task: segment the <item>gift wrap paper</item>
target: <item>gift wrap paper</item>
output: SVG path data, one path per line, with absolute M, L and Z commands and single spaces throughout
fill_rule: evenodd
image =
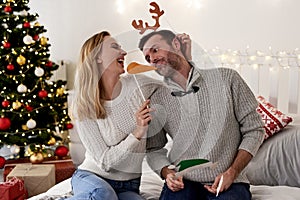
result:
M 15 168 L 8 174 L 7 179 L 9 179 L 15 177 L 19 178 L 23 180 L 24 180 L 24 185 L 28 192 L 28 197 L 29 197 L 45 192 L 53 186 L 54 186 L 56 181 L 55 178 L 55 165 L 53 164 L 45 164 L 41 165 L 37 164 L 17 164 Z
M 27 195 L 26 189 L 24 187 L 24 181 L 15 177 L 5 182 L 1 182 L 0 185 L 0 200 L 22 200 L 26 199 Z

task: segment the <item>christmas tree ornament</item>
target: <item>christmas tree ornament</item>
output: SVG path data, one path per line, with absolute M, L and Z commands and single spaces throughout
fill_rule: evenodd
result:
M 38 96 L 41 98 L 46 98 L 48 96 L 48 92 L 46 90 L 42 89 L 42 90 L 38 92 Z
M 10 102 L 9 101 L 5 99 L 6 100 L 2 101 L 2 105 L 5 109 L 6 108 L 10 105 Z
M 31 36 L 30 35 L 26 35 L 23 39 L 24 44 L 29 45 L 35 42 Z
M 0 130 L 5 131 L 9 129 L 11 125 L 11 122 L 9 118 L 5 117 L 1 117 L 0 120 Z
M 32 119 L 29 119 L 26 124 L 29 129 L 32 129 L 36 127 L 36 121 Z
M 69 122 L 69 123 L 66 124 L 66 128 L 68 129 L 72 129 L 73 128 L 73 124 Z
M 15 70 L 14 69 L 14 65 L 12 64 L 8 64 L 6 68 L 11 71 Z
M 28 12 L 26 10 L 22 10 L 24 11 L 19 12 L 19 15 L 24 17 L 28 15 Z
M 6 0 L 7 3 L 11 3 L 15 1 L 13 0 Z
M 39 35 L 34 35 L 33 38 L 33 40 L 37 41 L 39 39 Z
M 29 105 L 27 105 L 26 104 L 25 109 L 30 112 L 33 110 L 33 107 Z
M 37 153 L 33 153 L 30 157 L 30 162 L 34 164 L 39 164 L 43 162 L 44 158 L 42 153 L 40 152 L 35 152 Z
M 23 93 L 27 92 L 27 88 L 24 84 L 20 84 L 17 88 L 17 90 L 19 93 Z
M 50 137 L 52 138 L 48 141 L 48 145 L 55 145 L 56 141 L 56 140 L 54 137 Z
M 59 157 L 64 157 L 68 155 L 69 150 L 66 146 L 60 145 L 62 146 L 58 146 L 55 150 L 55 155 Z
M 48 39 L 46 37 L 42 36 L 40 39 L 40 44 L 44 46 L 47 45 Z
M 15 102 L 13 102 L 13 109 L 15 110 L 19 109 L 22 105 L 18 100 Z
M 48 61 L 45 65 L 45 66 L 50 67 L 54 66 L 52 65 L 54 64 L 50 61 Z
M 34 72 L 37 77 L 40 77 L 44 75 L 44 69 L 40 67 L 36 67 L 35 71 Z
M 7 49 L 8 49 L 12 46 L 11 45 L 8 41 L 6 41 L 3 43 L 3 47 Z
M 16 60 L 19 65 L 24 65 L 26 62 L 26 58 L 24 56 L 20 55 L 16 58 L 18 59 Z
M 39 22 L 35 22 L 34 26 L 37 27 L 41 26 L 40 25 L 40 23 Z
M 3 169 L 5 165 L 6 161 L 4 157 L 2 156 L 0 156 L 0 169 Z
M 13 11 L 12 10 L 11 6 L 8 5 L 4 7 L 4 12 L 5 12 L 9 13 Z
M 59 88 L 56 90 L 56 94 L 60 96 L 64 94 L 64 88 Z
M 20 151 L 20 147 L 17 145 L 12 145 L 10 149 L 10 152 L 13 154 L 18 154 Z
M 29 129 L 25 123 L 23 126 L 22 124 L 22 129 L 26 131 L 26 130 L 30 130 Z
M 30 28 L 30 23 L 28 22 L 24 22 L 23 24 L 23 28 Z

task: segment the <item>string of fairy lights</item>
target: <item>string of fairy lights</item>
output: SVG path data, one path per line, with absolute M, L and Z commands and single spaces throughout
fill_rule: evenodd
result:
M 274 70 L 275 68 L 280 67 L 284 69 L 294 68 L 295 67 L 300 69 L 300 50 L 297 48 L 292 51 L 278 51 L 274 52 L 270 46 L 268 52 L 264 52 L 259 50 L 251 50 L 248 46 L 244 51 L 228 49 L 226 50 L 221 49 L 218 47 L 204 51 L 209 57 L 213 63 L 219 66 L 239 68 L 245 66 L 252 67 L 255 69 L 261 66 L 268 66 L 270 71 Z

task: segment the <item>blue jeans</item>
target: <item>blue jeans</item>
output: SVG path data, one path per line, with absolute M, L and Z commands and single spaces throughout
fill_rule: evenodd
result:
M 113 180 L 105 179 L 91 172 L 83 170 L 77 169 L 73 175 L 71 180 L 72 188 L 74 195 L 67 200 L 130 200 L 144 200 L 144 198 L 139 195 L 140 178 L 135 179 L 126 181 L 117 181 Z
M 246 183 L 233 183 L 226 191 L 219 193 L 218 197 L 216 197 L 216 194 L 211 193 L 207 191 L 204 187 L 204 185 L 198 182 L 188 181 L 189 180 L 184 180 L 184 189 L 180 190 L 181 191 L 175 192 L 171 191 L 167 186 L 167 184 L 165 183 L 159 199 L 162 200 L 251 200 L 251 198 L 250 185 Z

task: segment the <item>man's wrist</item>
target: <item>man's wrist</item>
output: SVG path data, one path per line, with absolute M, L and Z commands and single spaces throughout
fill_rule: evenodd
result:
M 175 173 L 175 170 L 169 168 L 169 166 L 166 166 L 162 168 L 161 173 L 161 177 L 164 179 L 166 179 L 168 174 L 173 173 Z
M 229 174 L 233 177 L 235 178 L 233 179 L 237 178 L 239 174 L 239 170 L 238 170 L 231 166 L 231 168 L 230 166 L 228 170 L 227 170 Z

